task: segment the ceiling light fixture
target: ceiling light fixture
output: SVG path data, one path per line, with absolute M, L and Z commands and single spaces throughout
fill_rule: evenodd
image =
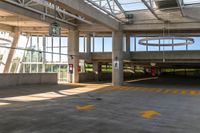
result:
M 139 42 L 140 45 L 151 46 L 179 46 L 192 45 L 194 43 L 194 39 L 193 38 L 185 37 L 148 37 L 146 38 L 140 39 Z M 158 42 L 162 42 L 165 40 L 172 40 L 175 42 L 173 43 L 160 43 Z M 161 41 L 162 39 L 163 41 Z M 154 43 L 151 43 L 152 42 Z M 159 43 L 156 43 L 157 42 Z

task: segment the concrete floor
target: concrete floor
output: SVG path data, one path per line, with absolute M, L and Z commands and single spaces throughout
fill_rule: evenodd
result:
M 178 80 L 176 85 L 174 79 L 163 78 L 158 80 L 144 81 L 129 83 L 132 87 L 115 87 L 115 88 L 105 84 L 98 85 L 80 84 L 80 86 L 58 85 L 19 86 L 0 89 L 0 133 L 200 133 L 200 94 L 198 90 L 200 86 L 198 80 L 193 80 L 187 83 L 181 84 L 178 82 L 183 80 Z M 160 93 L 168 88 L 173 89 L 187 89 L 191 92 L 193 88 L 196 92 L 193 96 L 189 93 L 185 94 L 173 93 Z M 142 116 L 145 111 L 154 111 L 160 113 L 148 118 Z M 157 87 L 156 89 L 162 88 L 163 90 L 159 91 L 140 91 L 137 87 L 139 86 L 145 88 L 146 90 Z M 190 85 L 185 88 L 185 84 L 190 84 L 194 84 L 190 89 Z M 98 100 L 95 98 L 103 98 Z

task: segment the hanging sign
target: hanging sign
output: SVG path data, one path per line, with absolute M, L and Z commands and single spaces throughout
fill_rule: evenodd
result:
M 114 69 L 119 69 L 119 61 L 115 61 L 113 62 L 114 64 L 113 63 Z
M 60 36 L 61 34 L 61 30 L 60 25 L 56 22 L 52 23 L 51 23 L 49 27 L 49 35 L 52 36 Z
M 69 64 L 69 73 L 71 73 L 72 75 L 73 71 L 73 64 Z

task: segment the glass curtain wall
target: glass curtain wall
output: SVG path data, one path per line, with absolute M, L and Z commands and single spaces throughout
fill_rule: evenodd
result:
M 132 35 L 130 39 L 130 50 L 133 52 L 155 51 L 191 51 L 198 50 L 196 51 L 200 50 L 200 37 L 198 36 L 192 37 L 190 37 L 194 39 L 194 44 L 186 46 L 164 46 L 166 47 L 158 46 L 147 46 L 141 45 L 140 46 L 139 41 L 141 38 L 145 38 L 147 36 L 136 36 Z M 170 39 L 168 40 L 158 40 L 148 42 L 150 43 L 154 43 L 159 44 L 159 43 L 163 44 L 172 43 L 172 44 L 175 43 L 180 43 L 183 41 Z
M 66 81 L 67 73 L 67 65 L 68 61 L 67 50 L 68 46 L 67 42 L 68 37 L 59 37 L 39 36 L 27 36 L 21 35 L 17 47 L 21 49 L 16 49 L 12 63 L 12 65 L 10 71 L 12 73 L 43 73 L 41 72 L 50 73 L 54 73 L 54 72 L 58 73 L 59 80 L 62 81 Z
M 2 62 L 3 60 L 4 55 L 6 55 L 8 51 L 9 50 L 3 47 L 10 47 L 11 45 L 11 43 L 10 43 L 6 45 L 4 44 L 1 44 L 0 47 L 0 65 L 5 65 L 3 63 L 5 62 Z M 8 40 L 12 41 L 13 38 L 9 36 L 11 35 L 7 32 L 0 31 L 0 38 L 4 39 L 8 39 Z M 3 43 L 4 43 L 4 42 L 0 40 L 0 44 L 2 42 Z
M 105 36 L 107 37 L 101 36 L 97 36 L 99 37 L 91 37 L 91 52 L 95 52 L 93 53 L 98 52 L 112 52 L 112 37 L 109 37 Z

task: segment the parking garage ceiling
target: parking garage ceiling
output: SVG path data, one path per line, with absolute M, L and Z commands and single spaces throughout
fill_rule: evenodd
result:
M 71 28 L 77 27 L 84 31 L 97 31 L 103 32 L 102 30 L 107 32 L 112 30 L 109 29 L 117 27 L 117 22 L 123 23 L 123 29 L 126 31 L 144 31 L 163 30 L 163 23 L 168 23 L 165 25 L 169 25 L 169 29 L 177 28 L 177 30 L 199 30 L 200 24 L 200 0 L 79 0 L 84 2 L 82 2 L 103 14 L 106 14 L 110 19 L 106 19 L 109 20 L 102 23 L 101 19 L 91 14 L 87 15 L 80 11 L 78 12 L 72 9 L 67 8 L 71 4 L 76 1 L 71 0 L 70 2 L 66 2 L 70 4 L 64 8 L 57 5 L 56 21 L 62 22 L 61 23 L 65 27 L 65 31 Z M 0 2 L 0 24 L 12 26 L 22 27 L 28 31 L 32 32 L 38 29 L 41 29 L 48 33 L 48 26 L 50 22 L 54 21 L 54 0 L 40 0 L 42 1 L 34 0 L 5 0 Z M 13 8 L 6 8 L 6 6 L 10 6 L 11 4 Z M 43 19 L 43 15 L 47 18 L 45 22 Z M 35 12 L 40 15 L 33 15 L 33 11 Z M 48 8 L 47 12 L 41 12 Z M 61 4 L 66 5 L 60 0 Z M 24 11 L 28 11 L 32 14 L 27 13 Z M 108 23 L 111 19 L 113 22 Z
M 181 15 L 182 17 L 186 17 L 187 15 L 184 16 L 183 12 L 184 8 L 191 7 L 189 8 L 199 7 L 200 1 L 200 0 L 85 0 L 86 2 L 102 11 L 102 12 L 106 13 L 112 17 L 113 17 L 123 22 L 126 22 L 128 18 L 127 19 L 127 14 L 133 14 L 134 18 L 133 19 L 136 23 L 138 20 L 137 15 L 139 12 L 141 17 L 142 16 L 149 12 L 152 14 L 148 16 L 154 16 L 154 19 L 156 19 L 164 21 L 166 20 L 166 14 L 171 14 L 173 15 L 175 13 Z M 168 18 L 171 22 L 173 18 L 170 16 Z M 146 17 L 146 21 L 147 20 L 151 17 Z M 198 14 L 196 17 L 198 18 Z M 136 18 L 135 16 L 136 14 Z

